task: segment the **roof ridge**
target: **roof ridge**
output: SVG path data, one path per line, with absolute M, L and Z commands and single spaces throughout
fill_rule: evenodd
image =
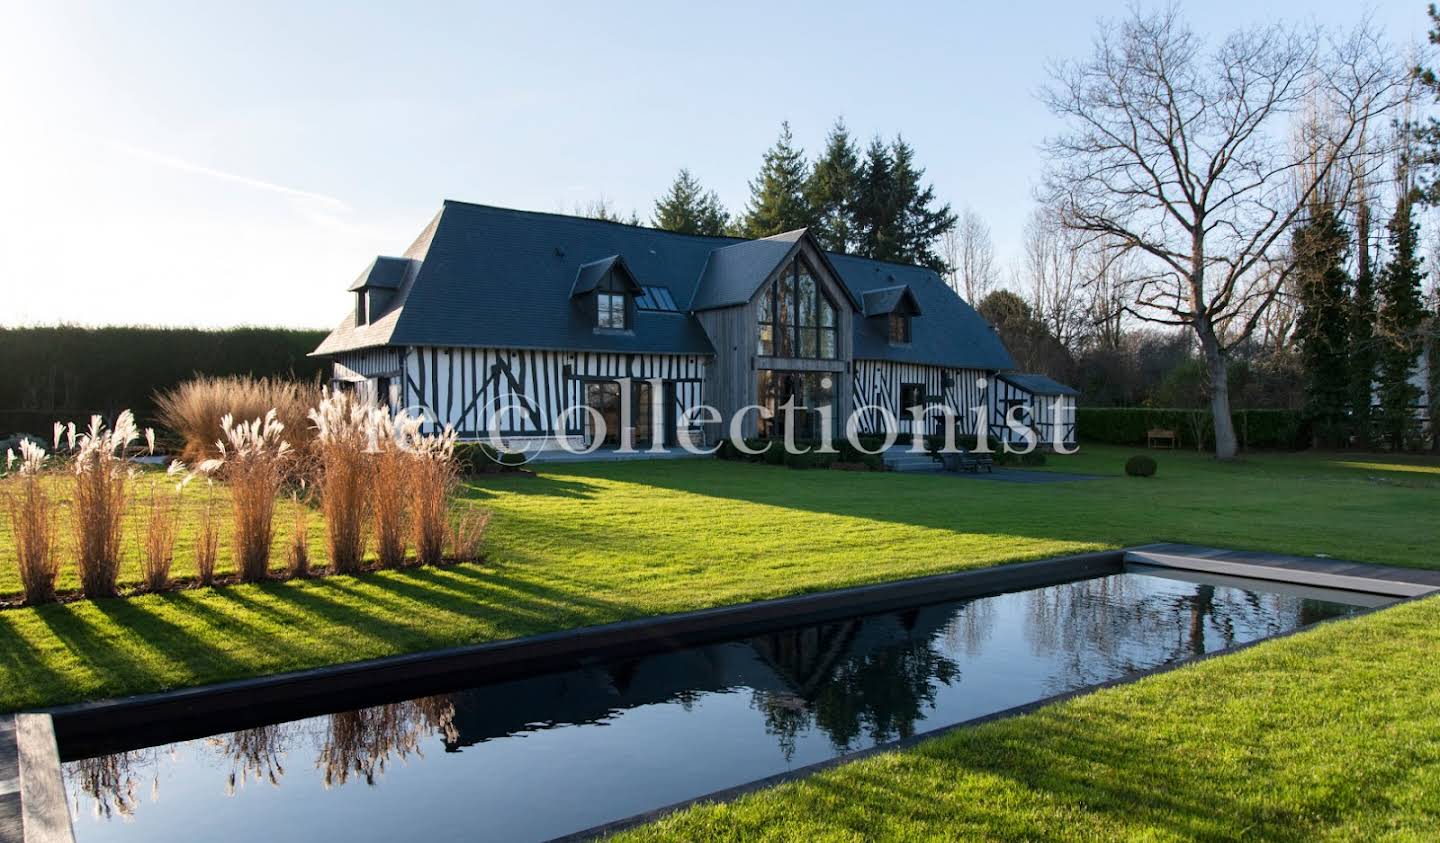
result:
M 753 238 L 731 235 L 718 235 L 678 232 L 642 224 L 635 224 L 614 220 L 606 220 L 569 213 L 517 208 L 450 198 L 444 198 L 441 206 L 454 205 L 524 215 L 563 219 L 614 226 L 664 235 L 706 241 L 728 241 L 730 245 L 767 240 L 802 231 L 809 231 L 814 226 L 805 226 L 761 238 Z M 867 262 L 878 265 L 935 272 L 932 268 L 919 264 L 873 258 L 861 255 L 822 249 L 827 256 Z

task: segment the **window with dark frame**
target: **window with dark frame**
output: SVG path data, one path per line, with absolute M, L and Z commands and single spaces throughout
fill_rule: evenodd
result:
M 763 291 L 759 304 L 757 320 L 758 333 L 757 354 L 769 356 L 833 359 L 838 356 L 838 325 L 835 307 L 823 290 L 818 278 L 802 260 L 796 260 L 784 269 L 776 280 Z
M 601 291 L 597 293 L 597 326 L 601 328 L 614 329 L 623 329 L 627 327 L 626 322 L 627 300 L 623 293 Z
M 892 312 L 889 317 L 889 341 L 893 344 L 907 344 L 911 342 L 911 318 L 909 314 Z
M 902 383 L 900 387 L 900 395 L 899 410 L 902 415 L 909 416 L 911 407 L 919 407 L 923 409 L 926 403 L 924 385 L 919 383 Z

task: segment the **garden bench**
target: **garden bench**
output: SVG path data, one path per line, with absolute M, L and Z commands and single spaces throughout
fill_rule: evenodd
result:
M 987 454 L 975 454 L 961 448 L 957 453 L 942 453 L 941 457 L 945 470 L 954 472 L 963 471 L 977 473 L 983 466 L 987 472 L 993 472 L 993 459 Z
M 1178 446 L 1178 436 L 1176 431 L 1172 429 L 1153 428 L 1148 431 L 1147 438 L 1147 447 L 1154 449 L 1157 448 L 1164 448 L 1173 449 Z

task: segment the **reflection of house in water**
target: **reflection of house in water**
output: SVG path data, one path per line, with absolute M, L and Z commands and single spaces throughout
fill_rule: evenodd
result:
M 848 744 L 862 729 L 909 732 L 922 701 L 930 698 L 932 680 L 949 681 L 958 671 L 932 647 L 956 613 L 953 604 L 771 633 L 740 642 L 712 645 L 490 685 L 449 696 L 454 703 L 453 740 L 446 740 L 447 751 L 518 733 L 567 725 L 602 722 L 624 711 L 652 704 L 677 703 L 685 705 L 709 693 L 750 691 L 770 722 L 788 708 L 793 713 L 781 734 L 817 724 L 838 743 Z

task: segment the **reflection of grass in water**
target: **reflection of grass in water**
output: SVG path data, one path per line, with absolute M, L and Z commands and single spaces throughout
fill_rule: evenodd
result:
M 403 760 L 413 754 L 421 758 L 420 741 L 438 732 L 451 741 L 458 740 L 458 734 L 453 725 L 454 707 L 450 698 L 443 695 L 329 715 L 328 726 L 316 764 L 323 772 L 323 781 L 326 788 L 345 784 L 353 776 L 363 777 L 367 784 L 374 785 L 392 758 Z

